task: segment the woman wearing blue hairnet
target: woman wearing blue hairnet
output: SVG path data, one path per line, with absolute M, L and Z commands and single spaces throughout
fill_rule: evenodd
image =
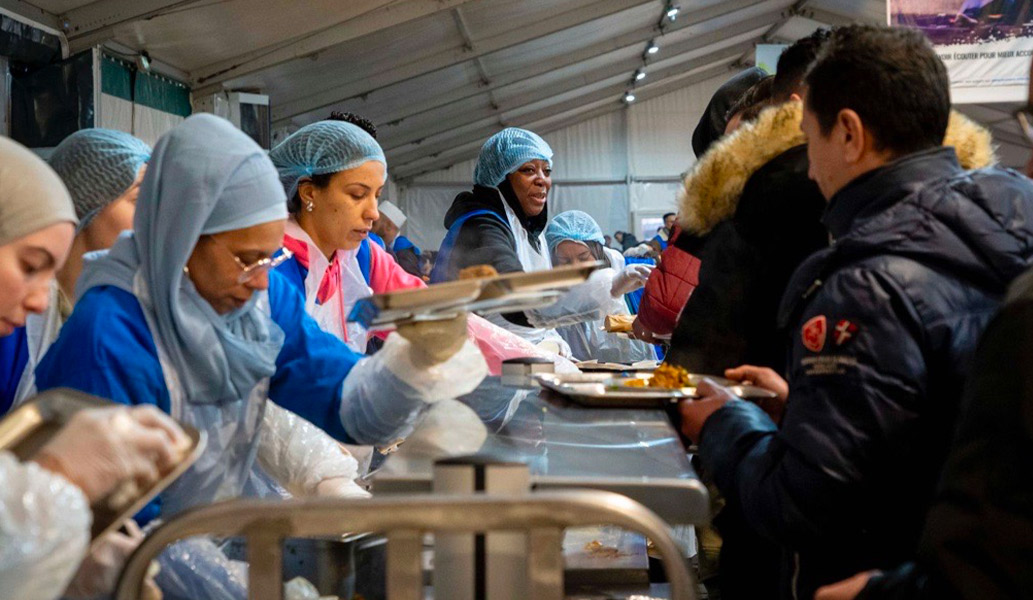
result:
M 222 119 L 203 114 L 190 117 L 158 142 L 141 187 L 133 232 L 122 236 L 109 252 L 87 258 L 78 287 L 76 309 L 36 371 L 38 388 L 71 387 L 128 404 L 149 403 L 208 433 L 206 450 L 191 470 L 161 496 L 161 513 L 168 515 L 196 505 L 241 495 L 256 458 L 264 470 L 294 495 L 361 495 L 352 481 L 357 464 L 310 422 L 343 442 L 386 443 L 405 431 L 428 403 L 468 391 L 478 384 L 486 369 L 475 349 L 459 350 L 471 359 L 457 366 L 469 373 L 452 381 L 454 371 L 420 361 L 409 341 L 392 336 L 379 355 L 365 360 L 324 330 L 304 312 L 304 298 L 278 273 L 271 271 L 279 262 L 287 214 L 285 199 L 277 173 L 265 153 L 247 136 Z M 143 520 L 159 511 L 152 505 Z
M 47 310 L 27 316 L 25 326 L 0 342 L 0 356 L 14 358 L 11 375 L 0 380 L 0 415 L 35 394 L 34 370 L 72 311 L 75 283 L 81 271 L 83 256 L 89 252 L 111 248 L 121 231 L 131 228 L 139 186 L 151 149 L 142 141 L 127 133 L 108 129 L 95 128 L 76 131 L 56 147 L 48 162 L 68 188 L 79 224 L 68 256 L 51 285 Z
M 600 227 L 589 214 L 574 210 L 564 212 L 556 216 L 546 227 L 545 236 L 554 264 L 560 266 L 601 261 L 614 269 L 614 276 L 611 286 L 611 301 L 606 312 L 610 315 L 626 315 L 631 314 L 623 296 L 644 286 L 653 267 L 642 264 L 625 265 L 624 257 L 619 252 L 605 247 L 605 240 Z M 654 349 L 648 344 L 604 331 L 604 321 L 600 319 L 557 328 L 558 332 L 571 347 L 573 355 L 583 360 L 595 359 L 604 362 L 633 362 L 656 359 Z
M 357 300 L 370 295 L 426 286 L 422 280 L 406 272 L 391 255 L 366 237 L 371 225 L 379 216 L 379 195 L 386 182 L 386 160 L 380 146 L 370 134 L 352 124 L 338 121 L 322 121 L 305 126 L 269 152 L 287 194 L 290 213 L 284 243 L 294 256 L 276 268 L 306 296 L 306 309 L 325 330 L 337 336 L 359 353 L 366 349 L 367 332 L 358 324 L 346 320 Z M 543 355 L 536 347 L 472 314 L 468 319 L 466 331 L 481 351 L 492 374 L 500 375 L 502 361 L 509 358 Z
M 552 263 L 543 235 L 548 221 L 547 200 L 552 184 L 552 151 L 548 144 L 535 133 L 517 128 L 507 128 L 488 139 L 482 147 L 474 174 L 474 189 L 457 196 L 445 217 L 444 224 L 448 231 L 440 249 L 431 278 L 433 283 L 455 279 L 463 268 L 490 264 L 499 274 L 552 269 Z M 553 346 L 569 357 L 570 349 L 555 331 L 555 327 L 603 318 L 609 299 L 608 286 L 612 273 L 594 274 L 589 281 L 569 291 L 555 304 L 545 309 L 490 316 L 489 320 L 535 344 Z

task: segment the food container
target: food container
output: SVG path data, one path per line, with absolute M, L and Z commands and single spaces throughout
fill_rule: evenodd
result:
M 0 421 L 0 449 L 9 451 L 22 461 L 31 459 L 78 412 L 85 409 L 120 406 L 104 399 L 67 388 L 60 388 L 44 392 L 15 409 Z M 204 436 L 194 428 L 180 424 L 192 443 L 191 447 L 180 464 L 149 488 L 127 497 L 118 490 L 91 506 L 93 517 L 91 539 L 95 540 L 121 526 L 124 521 L 136 513 L 187 470 L 200 455 L 204 447 Z
M 602 262 L 596 262 L 541 271 L 512 273 L 486 278 L 461 280 L 432 285 L 427 287 L 380 294 L 359 300 L 348 317 L 349 321 L 358 323 L 368 329 L 387 329 L 402 324 L 423 321 L 451 319 L 461 312 L 485 314 L 516 312 L 548 306 L 557 300 L 564 290 L 585 281 L 592 272 L 604 266 Z

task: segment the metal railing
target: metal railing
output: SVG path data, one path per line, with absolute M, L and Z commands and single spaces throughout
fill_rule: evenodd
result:
M 612 492 L 579 490 L 536 493 L 516 497 L 417 495 L 358 500 L 311 499 L 276 502 L 237 500 L 202 507 L 180 515 L 148 535 L 126 564 L 115 595 L 118 600 L 137 600 L 149 564 L 168 544 L 201 534 L 219 537 L 243 536 L 247 539 L 249 562 L 249 598 L 256 600 L 282 600 L 283 591 L 283 539 L 290 537 L 320 537 L 358 531 L 382 532 L 387 538 L 387 591 L 389 600 L 423 600 L 424 589 L 421 557 L 424 533 L 479 533 L 499 531 L 526 531 L 528 552 L 527 573 L 529 597 L 541 600 L 562 600 L 563 594 L 564 563 L 561 549 L 564 528 L 612 524 L 648 537 L 663 560 L 673 600 L 695 600 L 697 596 L 696 580 L 665 522 L 636 501 Z

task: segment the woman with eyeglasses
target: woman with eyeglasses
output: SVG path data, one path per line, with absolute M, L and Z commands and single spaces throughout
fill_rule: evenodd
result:
M 413 342 L 392 334 L 376 357 L 364 358 L 324 331 L 305 311 L 304 298 L 273 268 L 291 255 L 281 251 L 287 214 L 284 194 L 275 168 L 260 147 L 226 121 L 210 115 L 193 115 L 158 141 L 141 187 L 132 234 L 122 236 L 108 253 L 87 259 L 76 291 L 79 298 L 74 311 L 36 372 L 38 388 L 70 387 L 128 404 L 154 404 L 175 418 L 207 432 L 207 447 L 198 462 L 161 496 L 161 513 L 168 516 L 189 507 L 241 495 L 255 460 L 293 495 L 359 495 L 353 483 L 356 464 L 308 421 L 343 442 L 371 444 L 391 441 L 405 432 L 428 403 L 470 391 L 487 373 L 483 359 L 472 344 L 416 335 Z M 155 517 L 156 506 L 140 518 Z
M 277 168 L 288 199 L 287 206 L 290 213 L 283 245 L 294 255 L 276 269 L 305 296 L 305 308 L 325 330 L 337 336 L 357 352 L 365 352 L 369 335 L 359 324 L 348 322 L 348 316 L 358 300 L 369 295 L 426 286 L 421 279 L 405 271 L 392 256 L 368 238 L 373 222 L 379 218 L 379 197 L 387 179 L 387 163 L 381 147 L 368 132 L 351 123 L 331 120 L 311 124 L 294 133 L 270 152 L 270 157 Z M 524 340 L 474 315 L 470 315 L 466 324 L 468 337 L 476 344 L 487 361 L 492 374 L 500 375 L 503 360 L 516 357 L 539 356 L 553 359 L 558 369 L 569 368 L 558 356 L 546 354 Z

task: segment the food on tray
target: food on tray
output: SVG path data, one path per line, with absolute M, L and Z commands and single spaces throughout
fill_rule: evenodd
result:
M 498 273 L 496 269 L 490 265 L 475 265 L 463 269 L 458 272 L 458 280 L 497 277 Z
M 664 363 L 657 367 L 651 378 L 639 378 L 629 379 L 623 382 L 623 387 L 676 389 L 692 387 L 689 373 L 684 368 Z
M 604 322 L 604 327 L 607 332 L 616 333 L 628 333 L 632 331 L 632 324 L 635 318 L 635 315 L 621 315 L 606 315 Z
M 660 388 L 681 388 L 691 386 L 690 375 L 686 369 L 665 362 L 658 366 L 649 382 L 649 387 Z
M 616 558 L 622 555 L 618 547 L 608 546 L 597 540 L 593 540 L 593 541 L 586 543 L 584 547 L 585 552 L 594 557 L 607 558 Z

